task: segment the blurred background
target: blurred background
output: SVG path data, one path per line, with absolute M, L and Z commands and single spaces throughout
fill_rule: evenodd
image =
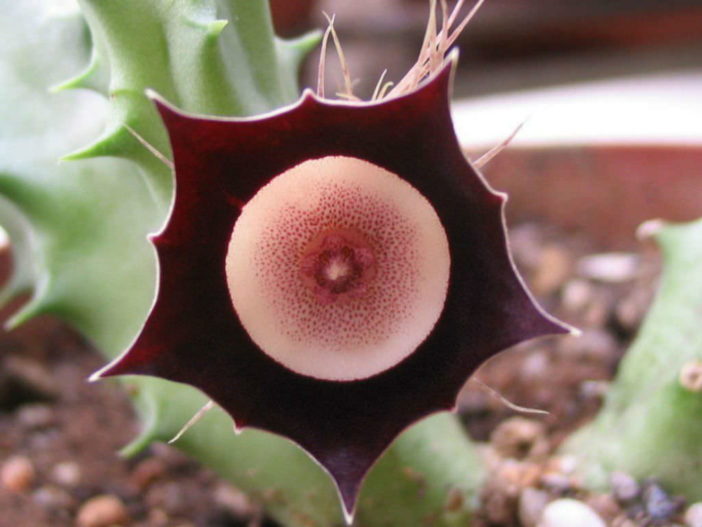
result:
M 702 70 L 702 2 L 691 0 L 590 0 L 585 2 L 573 0 L 488 0 L 460 39 L 461 58 L 455 96 L 460 97 L 625 75 L 684 70 Z M 272 0 L 277 27 L 282 35 L 292 36 L 307 29 L 327 26 L 321 12 L 336 15 L 336 24 L 354 79 L 358 79 L 358 94 L 370 94 L 380 73 L 387 67 L 389 80 L 398 80 L 416 58 L 426 24 L 428 8 L 428 0 Z M 338 71 L 329 70 L 330 88 L 338 77 Z M 313 85 L 313 71 L 307 71 L 306 84 Z M 464 10 L 471 8 L 474 3 L 467 0 Z

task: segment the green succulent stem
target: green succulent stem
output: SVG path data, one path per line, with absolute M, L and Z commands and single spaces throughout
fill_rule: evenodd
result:
M 695 387 L 694 378 L 686 379 L 684 373 L 696 367 L 702 372 L 702 219 L 693 223 L 677 225 L 661 225 L 654 236 L 664 258 L 664 270 L 657 296 L 641 328 L 638 336 L 625 357 L 597 418 L 574 435 L 564 444 L 562 451 L 580 458 L 581 474 L 587 485 L 599 488 L 608 487 L 611 471 L 623 470 L 640 479 L 655 477 L 671 491 L 682 494 L 692 501 L 702 500 L 702 389 Z

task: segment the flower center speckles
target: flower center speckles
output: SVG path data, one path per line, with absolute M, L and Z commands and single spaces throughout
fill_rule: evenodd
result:
M 335 228 L 323 231 L 311 241 L 304 251 L 300 267 L 303 282 L 311 289 L 319 302 L 325 304 L 341 301 L 346 298 L 358 298 L 368 291 L 368 287 L 376 274 L 376 259 L 372 248 L 363 235 L 355 231 Z
M 432 330 L 442 311 L 447 290 L 450 264 L 448 244 L 441 222 L 429 202 L 404 179 L 380 167 L 356 158 L 335 156 L 305 161 L 274 178 L 246 204 L 234 226 L 225 263 L 228 288 L 236 314 L 254 343 L 269 357 L 297 373 L 329 380 L 351 380 L 369 377 L 390 368 L 414 352 Z

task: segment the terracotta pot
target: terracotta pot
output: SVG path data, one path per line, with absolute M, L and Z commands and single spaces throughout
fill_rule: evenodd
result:
M 483 170 L 493 187 L 508 193 L 507 217 L 511 224 L 528 219 L 539 219 L 568 229 L 587 232 L 587 236 L 606 247 L 615 248 L 634 244 L 636 228 L 644 221 L 656 218 L 672 221 L 688 221 L 702 216 L 702 147 L 666 146 L 628 146 L 600 145 L 508 149 L 493 160 Z
M 298 31 L 306 29 L 309 25 L 312 9 L 316 2 L 315 0 L 270 0 L 271 10 L 275 28 L 277 33 L 282 36 L 294 36 Z

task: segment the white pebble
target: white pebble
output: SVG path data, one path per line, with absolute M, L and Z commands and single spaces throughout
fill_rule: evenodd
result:
M 60 485 L 68 487 L 75 487 L 81 482 L 81 471 L 80 466 L 75 462 L 69 461 L 65 461 L 57 464 L 53 467 L 51 475 L 53 480 Z
M 630 253 L 617 253 L 613 252 L 593 255 L 582 258 L 578 263 L 577 268 L 580 275 L 590 279 L 596 280 L 607 283 L 618 283 L 628 281 L 635 278 L 640 269 L 640 256 Z
M 702 502 L 698 502 L 690 505 L 687 509 L 684 516 L 685 522 L 686 527 L 702 527 Z
M 610 481 L 614 495 L 621 502 L 631 502 L 640 496 L 640 488 L 636 480 L 626 473 L 619 471 L 614 471 L 611 475 Z
M 587 505 L 577 500 L 571 499 L 560 499 L 550 503 L 545 507 L 540 521 L 537 527 L 606 527 L 604 521 Z

